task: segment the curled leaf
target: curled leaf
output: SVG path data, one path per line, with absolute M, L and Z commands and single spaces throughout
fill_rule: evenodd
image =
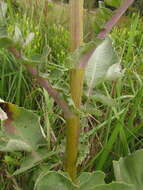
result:
M 90 92 L 92 88 L 96 86 L 106 80 L 106 75 L 109 68 L 111 66 L 114 64 L 119 62 L 117 54 L 116 54 L 112 44 L 112 41 L 110 37 L 107 37 L 106 39 L 102 41 L 102 42 L 95 50 L 91 56 L 88 62 L 88 63 L 85 75 L 86 77 L 87 84 L 89 88 L 89 92 Z
M 23 47 L 27 46 L 34 38 L 35 34 L 32 32 L 30 33 L 29 33 L 25 40 L 24 44 L 23 42 Z
M 115 63 L 117 64 L 112 64 L 114 65 L 110 66 L 106 74 L 106 79 L 112 81 L 114 81 L 122 77 L 123 76 L 123 72 L 120 64 L 119 63 Z

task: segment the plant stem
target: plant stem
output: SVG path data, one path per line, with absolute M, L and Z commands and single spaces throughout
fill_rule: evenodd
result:
M 130 6 L 134 3 L 135 0 L 125 0 L 125 1 L 121 7 L 116 10 L 114 15 L 107 21 L 103 28 L 99 33 L 97 36 L 98 39 L 104 39 L 108 34 L 109 33 L 111 32 L 112 28 L 116 25 L 119 20 Z M 94 49 L 90 49 L 88 53 L 84 54 L 79 63 L 79 68 L 81 68 L 85 69 L 87 67 L 88 61 L 92 54 L 95 50 L 97 48 L 92 48 Z
M 84 69 L 80 68 L 75 68 L 77 69 L 72 69 L 71 72 L 71 80 L 70 78 L 71 85 L 70 83 L 71 89 L 71 95 L 75 105 L 78 109 L 80 108 L 82 93 L 83 84 L 84 76 Z
M 37 69 L 37 68 L 31 65 L 25 65 L 26 68 L 32 76 L 34 76 L 37 81 L 40 85 L 40 86 L 44 88 L 48 93 L 55 101 L 61 108 L 64 114 L 64 117 L 67 118 L 72 117 L 74 115 L 70 110 L 68 104 L 63 100 L 61 98 L 59 94 L 56 90 L 57 89 L 52 88 L 52 87 L 48 80 L 40 76 L 39 77 L 39 73 Z M 22 58 L 21 57 L 21 52 L 15 48 L 8 48 L 9 51 L 18 59 Z
M 70 36 L 71 34 L 70 39 L 70 44 L 71 42 L 70 47 L 71 51 L 74 51 L 77 47 L 81 45 L 83 41 L 83 0 L 70 0 Z
M 70 176 L 73 181 L 76 182 L 77 172 L 76 164 L 78 151 L 78 144 L 79 134 L 80 122 L 80 118 L 76 115 L 68 119 L 66 119 L 66 147 L 65 170 Z
M 43 78 L 44 77 L 39 76 L 37 69 L 35 67 L 28 65 L 26 67 L 28 71 L 32 74 L 40 85 L 46 90 L 47 90 L 48 94 L 53 98 L 58 105 L 62 108 L 64 115 L 65 118 L 69 118 L 73 116 L 73 114 L 70 110 L 68 104 L 63 100 L 61 98 L 58 92 L 53 88 L 52 87 L 48 80 Z
M 78 152 L 78 145 L 80 129 L 80 116 L 78 115 L 74 115 L 74 116 L 66 120 L 67 125 L 66 132 L 66 138 L 67 136 L 66 145 L 66 156 L 65 167 L 65 171 L 68 172 L 68 173 L 73 181 L 75 181 L 77 175 L 77 171 L 76 164 Z M 76 68 L 78 69 L 73 69 L 71 72 L 71 92 L 72 98 L 74 102 L 77 109 L 79 109 L 80 108 L 82 92 L 83 83 L 84 73 L 84 69 L 80 69 Z
M 103 30 L 99 33 L 97 37 L 100 39 L 104 39 L 109 32 L 110 34 L 110 32 L 114 26 L 119 20 L 126 11 L 133 3 L 135 0 L 125 0 L 125 1 L 122 6 L 123 7 L 118 8 L 115 13 L 112 17 L 105 25 Z
M 69 175 L 74 182 L 76 182 L 77 173 L 77 169 L 76 164 L 78 152 L 78 146 L 80 126 L 80 115 L 76 115 L 66 120 L 67 124 L 66 143 L 66 153 L 65 170 Z M 70 43 L 71 41 L 70 47 L 71 51 L 74 51 L 77 47 L 81 45 L 83 41 L 83 0 L 71 0 L 70 3 L 70 8 L 71 12 L 70 19 L 70 32 L 71 36 Z M 77 68 L 72 69 L 71 72 L 70 84 L 71 88 L 71 95 L 75 105 L 78 110 L 80 108 L 82 93 L 84 74 L 84 69 L 76 67 Z

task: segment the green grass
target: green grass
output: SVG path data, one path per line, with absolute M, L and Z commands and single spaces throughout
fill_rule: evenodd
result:
M 143 61 L 142 57 L 143 37 L 142 30 L 143 24 L 142 20 L 138 14 L 132 13 L 129 18 L 128 24 L 122 28 L 118 27 L 115 28 L 112 33 L 112 37 L 115 41 L 115 46 L 117 51 L 121 58 L 121 65 L 125 70 L 124 77 L 113 85 L 109 84 L 104 84 L 101 90 L 105 95 L 112 98 L 116 101 L 116 105 L 114 107 L 110 107 L 106 105 L 100 104 L 97 102 L 90 102 L 94 105 L 99 105 L 98 109 L 102 112 L 101 117 L 95 115 L 96 121 L 93 121 L 92 130 L 89 126 L 90 137 L 91 136 L 96 134 L 99 141 L 97 141 L 98 145 L 93 145 L 95 148 L 99 146 L 99 150 L 95 150 L 95 155 L 92 155 L 90 160 L 87 165 L 88 166 L 82 169 L 86 170 L 90 168 L 102 169 L 106 171 L 110 174 L 110 170 L 112 163 L 112 159 L 119 159 L 119 157 L 124 156 L 138 149 L 143 147 L 143 142 L 142 137 L 143 127 L 142 129 L 143 123 L 142 111 L 143 105 L 143 84 L 142 65 Z M 89 135 L 87 138 L 89 139 Z
M 97 169 L 103 169 L 107 174 L 107 182 L 114 178 L 111 170 L 112 166 L 112 160 L 117 159 L 143 147 L 143 100 L 143 57 L 142 53 L 143 41 L 143 32 L 142 34 L 143 22 L 138 13 L 129 15 L 129 23 L 123 27 L 115 27 L 112 32 L 112 37 L 115 41 L 115 46 L 121 59 L 122 66 L 125 70 L 124 77 L 115 83 L 104 83 L 99 90 L 110 99 L 105 102 L 93 99 L 88 107 L 91 112 L 83 114 L 80 142 L 81 140 L 81 150 L 79 156 L 79 171 L 93 171 Z M 57 149 L 61 149 L 61 154 L 51 160 L 48 160 L 43 163 L 51 169 L 62 169 L 61 162 L 63 158 L 64 144 L 64 121 L 62 117 L 61 110 L 54 103 L 47 93 L 36 84 L 35 80 L 31 78 L 25 69 L 5 50 L 0 50 L 0 98 L 27 108 L 33 110 L 41 116 L 41 122 L 47 139 L 49 151 Z M 33 42 L 28 47 L 25 51 L 26 55 L 30 57 L 41 54 L 45 57 L 43 63 L 39 66 L 40 70 L 45 72 L 48 78 L 55 88 L 66 94 L 64 97 L 68 98 L 68 74 L 66 66 L 66 59 L 68 52 L 68 44 L 69 34 L 64 25 L 58 23 L 45 26 L 41 11 L 38 19 L 34 19 L 34 14 L 27 11 L 24 13 L 19 9 L 15 10 L 9 0 L 8 8 L 9 8 L 8 16 L 9 15 L 8 25 L 9 31 L 12 35 L 16 23 L 21 29 L 23 37 L 26 37 L 29 32 L 34 32 L 36 35 Z M 15 180 L 21 186 L 28 180 L 25 175 L 9 179 L 8 174 L 12 174 L 19 164 L 24 155 L 20 153 L 16 154 L 4 154 L 0 153 L 1 161 L 0 171 L 5 171 L 0 173 L 0 190 L 11 190 L 12 186 L 14 190 Z M 116 102 L 113 107 L 108 101 L 112 98 Z M 37 167 L 31 170 L 30 176 L 37 171 Z M 86 98 L 86 90 L 83 98 Z

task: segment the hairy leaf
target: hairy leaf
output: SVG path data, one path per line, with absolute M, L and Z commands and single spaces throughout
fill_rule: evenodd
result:
M 91 173 L 86 172 L 82 173 L 78 179 L 78 184 L 77 186 L 73 184 L 71 180 L 63 173 L 57 172 L 52 172 L 48 171 L 50 172 L 42 172 L 39 176 L 35 184 L 34 190 L 48 190 L 46 189 L 55 190 L 122 190 L 135 190 L 135 189 L 134 185 L 127 184 L 123 182 L 113 182 L 109 184 L 105 184 L 104 179 L 105 176 L 103 172 L 99 171 L 98 171 Z
M 48 172 L 44 173 L 40 174 L 40 175 L 37 180 L 35 184 L 34 190 L 49 190 L 47 189 L 52 190 L 76 190 L 77 188 L 72 182 L 69 178 L 62 174 L 58 172 Z
M 109 80 L 114 81 L 122 77 L 123 76 L 123 72 L 121 70 L 121 65 L 119 63 L 115 63 L 117 64 L 112 64 L 114 65 L 110 66 L 106 74 L 106 79 Z
M 98 171 L 91 173 L 87 172 L 83 172 L 79 177 L 78 179 L 80 182 L 80 190 L 86 190 L 91 188 L 96 185 L 101 184 L 99 185 L 104 184 L 105 184 L 104 179 L 105 175 L 104 173 L 100 171 Z
M 143 166 L 142 168 L 143 162 L 143 149 L 141 149 L 130 155 L 124 158 L 120 158 L 120 160 L 118 161 L 114 161 L 113 163 L 115 176 L 117 181 L 123 181 L 130 184 L 134 184 L 136 188 L 134 189 L 138 190 L 142 190 L 143 188 Z
M 86 71 L 86 77 L 87 83 L 89 87 L 90 90 L 89 91 L 94 87 L 96 86 L 105 80 L 106 80 L 106 75 L 109 68 L 112 65 L 119 62 L 118 58 L 116 54 L 112 45 L 112 41 L 111 38 L 107 37 L 95 50 L 91 56 L 88 62 L 87 68 Z
M 31 33 L 29 33 L 25 40 L 24 44 L 23 42 L 23 47 L 27 46 L 33 39 L 35 35 L 32 31 Z
M 3 121 L 2 131 L 5 138 L 3 138 L 0 146 L 0 151 L 27 151 L 29 152 L 36 151 L 40 144 L 44 142 L 44 139 L 41 132 L 39 120 L 39 117 L 31 111 L 25 109 L 17 106 L 13 104 L 5 102 L 0 102 L 0 106 L 2 110 L 6 113 L 8 118 L 7 119 Z
M 96 187 L 89 189 L 92 190 L 135 190 L 135 187 L 132 185 L 127 184 L 122 182 L 121 183 L 113 182 L 114 183 L 104 185 L 94 186 Z

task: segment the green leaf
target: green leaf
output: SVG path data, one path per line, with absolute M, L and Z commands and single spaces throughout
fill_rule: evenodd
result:
M 116 105 L 116 101 L 112 98 L 105 95 L 99 92 L 95 92 L 91 98 L 94 102 L 95 101 L 101 102 L 101 103 L 106 105 L 112 107 Z
M 114 182 L 110 184 L 95 186 L 94 188 L 88 189 L 91 190 L 136 190 L 134 186 L 132 185 L 127 184 L 122 182 L 120 183 Z
M 112 41 L 111 38 L 107 37 L 95 50 L 91 56 L 88 62 L 88 64 L 85 75 L 86 77 L 87 83 L 89 87 L 89 91 L 91 91 L 92 88 L 96 86 L 102 82 L 106 79 L 106 75 L 109 68 L 112 65 L 119 62 L 118 58 L 116 54 L 112 45 Z
M 121 70 L 121 65 L 119 63 L 115 63 L 117 64 L 114 64 L 111 66 L 109 68 L 106 75 L 106 79 L 111 81 L 115 81 L 123 76 L 123 72 Z
M 77 188 L 68 177 L 67 177 L 61 173 L 57 172 L 49 172 L 51 171 L 45 173 L 41 173 L 37 180 L 35 184 L 34 190 L 49 190 L 47 189 L 52 190 L 76 190 Z
M 31 152 L 36 151 L 39 146 L 43 143 L 45 142 L 43 137 L 42 135 L 41 128 L 39 120 L 39 117 L 31 111 L 25 109 L 21 107 L 19 107 L 13 104 L 5 102 L 0 102 L 0 106 L 3 111 L 7 114 L 8 119 L 4 120 L 2 124 L 2 126 L 3 136 L 6 138 L 1 139 L 0 147 L 0 151 L 9 151 L 7 152 L 16 151 L 26 151 Z
M 49 172 L 42 172 L 39 176 L 35 184 L 34 190 L 48 190 L 46 189 L 55 190 L 96 190 L 135 190 L 135 187 L 132 185 L 121 182 L 113 182 L 109 184 L 105 184 L 104 179 L 105 176 L 103 172 L 99 171 L 98 171 L 91 173 L 85 172 L 80 175 L 78 179 L 78 182 L 79 180 L 80 184 L 76 186 L 72 182 L 64 173 L 57 172 L 53 172 L 47 171 Z
M 30 146 L 22 140 L 16 139 L 8 139 L 4 141 L 8 141 L 2 145 L 1 143 L 0 147 L 0 151 L 6 152 L 21 151 L 26 151 L 30 152 L 32 151 L 31 146 Z
M 130 155 L 124 158 L 120 158 L 120 160 L 118 161 L 114 161 L 113 163 L 115 176 L 117 181 L 123 181 L 130 184 L 134 184 L 136 188 L 134 189 L 138 190 L 142 190 L 143 188 L 143 166 L 142 168 L 143 162 L 143 149 L 141 149 Z
M 105 184 L 104 180 L 105 176 L 106 175 L 102 172 L 100 171 L 96 171 L 91 173 L 87 172 L 84 172 L 80 175 L 78 179 L 80 183 L 80 190 L 86 190 L 93 187 L 94 186 L 99 184 L 102 185 L 100 184 Z
M 113 7 L 117 8 L 121 6 L 123 2 L 123 0 L 105 0 L 105 3 L 110 6 Z
M 14 41 L 10 38 L 6 36 L 0 36 L 0 48 L 7 48 L 15 46 L 15 45 Z
M 87 60 L 89 57 L 88 55 L 86 59 L 86 56 L 85 56 L 88 52 L 92 51 L 93 48 L 95 48 L 95 43 L 96 42 L 92 41 L 91 42 L 83 44 L 83 45 L 79 47 L 73 52 L 68 55 L 70 56 L 68 56 L 66 61 L 70 64 L 67 65 L 71 65 L 67 67 L 70 69 L 73 68 L 74 65 L 79 64 L 79 62 L 87 62 Z

